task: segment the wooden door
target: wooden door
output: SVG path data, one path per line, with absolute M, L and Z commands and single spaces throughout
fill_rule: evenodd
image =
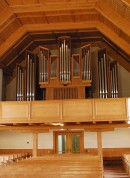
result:
M 74 132 L 70 132 L 71 131 L 67 132 L 55 132 L 54 136 L 55 135 L 54 141 L 55 139 L 54 143 L 55 153 L 60 154 L 64 154 L 71 153 L 75 154 L 78 153 L 82 153 L 83 151 L 84 146 L 83 141 L 83 132 L 78 132 L 80 131 Z

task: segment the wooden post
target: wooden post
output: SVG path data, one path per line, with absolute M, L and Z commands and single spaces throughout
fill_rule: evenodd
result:
M 97 136 L 98 150 L 98 155 L 102 157 L 102 135 L 101 131 L 99 131 L 97 132 Z
M 103 160 L 102 147 L 102 132 L 101 131 L 97 131 L 97 138 L 98 150 L 98 154 L 101 159 L 102 169 L 103 171 Z M 102 173 L 102 177 L 103 175 L 104 170 Z
M 38 145 L 38 133 L 37 132 L 33 132 L 33 157 L 37 157 L 37 153 Z

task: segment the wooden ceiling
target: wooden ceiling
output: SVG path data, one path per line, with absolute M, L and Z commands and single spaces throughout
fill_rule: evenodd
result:
M 105 45 L 107 47 L 109 55 L 113 56 L 117 56 L 118 62 L 130 72 L 130 0 L 63 0 L 7 0 L 0 0 L 0 65 L 6 72 L 11 73 L 15 67 L 16 63 L 22 61 L 24 57 L 26 49 L 33 50 L 39 45 L 52 45 L 57 44 L 57 38 L 62 35 L 68 35 L 72 37 L 72 41 L 74 45 L 78 44 L 86 43 L 90 43 L 94 46 L 98 46 L 100 47 Z

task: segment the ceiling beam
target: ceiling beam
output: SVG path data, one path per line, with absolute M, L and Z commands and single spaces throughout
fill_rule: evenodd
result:
M 112 9 L 112 7 L 110 7 L 103 1 L 99 1 L 96 5 L 96 7 L 95 7 L 98 12 L 104 17 L 102 18 L 106 19 L 114 25 L 114 26 L 122 31 L 130 37 L 130 32 L 129 28 L 130 26 L 130 22 L 124 18 Z M 105 19 L 104 22 L 102 20 L 102 23 L 106 23 L 105 22 Z M 114 27 L 113 28 L 114 30 Z

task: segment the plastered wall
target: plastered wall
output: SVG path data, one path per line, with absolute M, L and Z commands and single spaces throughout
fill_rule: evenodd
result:
M 33 145 L 33 135 L 30 133 L 22 133 L 14 131 L 0 131 L 0 149 L 32 149 Z M 130 129 L 128 128 L 125 128 L 121 129 L 115 129 L 115 131 L 105 132 L 103 132 L 102 137 L 102 142 L 103 148 L 126 148 L 130 147 Z M 39 133 L 38 136 L 38 148 L 41 149 L 53 149 L 53 131 L 48 132 L 50 133 Z M 84 148 L 97 148 L 97 137 L 96 133 L 92 132 L 85 132 L 84 135 Z

